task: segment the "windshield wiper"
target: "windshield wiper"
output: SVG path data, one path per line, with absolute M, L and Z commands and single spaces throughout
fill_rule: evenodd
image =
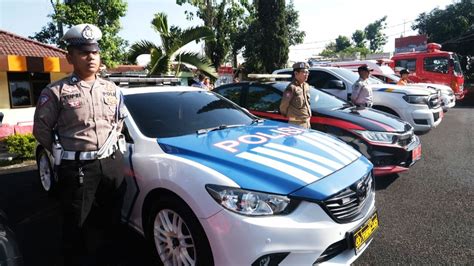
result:
M 255 118 L 254 120 L 253 118 L 251 125 L 255 124 L 259 124 L 264 122 L 264 119 L 260 118 Z
M 217 127 L 212 127 L 204 129 L 200 129 L 195 132 L 199 135 L 204 134 L 205 134 L 212 131 L 220 130 L 230 128 L 232 128 L 244 126 L 243 124 L 228 125 L 222 124 L 224 125 L 215 126 Z
M 348 108 L 349 107 L 355 106 L 353 104 L 349 103 L 345 103 L 341 106 L 343 107 L 338 108 L 339 110 Z

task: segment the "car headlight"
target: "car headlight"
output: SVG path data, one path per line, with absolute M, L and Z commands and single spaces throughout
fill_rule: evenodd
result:
M 403 98 L 406 102 L 413 104 L 427 104 L 428 102 L 428 96 L 420 95 L 404 95 Z
M 215 200 L 226 209 L 243 215 L 254 216 L 263 216 L 284 214 L 288 214 L 296 207 L 297 203 L 285 196 L 252 191 L 237 188 L 215 185 L 206 185 L 206 189 Z
M 368 131 L 357 130 L 353 130 L 355 133 L 361 136 L 368 141 L 373 142 L 389 144 L 391 144 L 395 143 L 399 134 L 395 133 L 382 132 Z

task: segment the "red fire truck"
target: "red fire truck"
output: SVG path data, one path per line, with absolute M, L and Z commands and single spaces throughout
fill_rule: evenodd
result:
M 397 73 L 402 69 L 408 69 L 410 73 L 409 79 L 417 83 L 431 83 L 444 84 L 450 86 L 456 95 L 456 99 L 462 100 L 467 92 L 464 88 L 464 78 L 458 57 L 455 53 L 441 50 L 441 45 L 436 43 L 429 43 L 424 45 L 425 49 L 413 49 L 413 52 L 405 52 L 405 51 L 395 54 L 392 58 L 391 66 Z

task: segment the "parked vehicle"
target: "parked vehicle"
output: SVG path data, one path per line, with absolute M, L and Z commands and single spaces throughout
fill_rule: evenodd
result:
M 458 57 L 455 53 L 446 51 L 441 51 L 441 45 L 434 43 L 428 43 L 426 51 L 422 51 L 402 53 L 395 54 L 391 59 L 393 60 L 391 67 L 397 72 L 404 68 L 410 71 L 409 79 L 416 83 L 432 83 L 443 84 L 451 87 L 455 94 L 457 99 L 462 100 L 467 92 L 464 88 L 464 78 Z
M 357 68 L 362 65 L 366 65 L 373 69 L 370 73 L 372 77 L 375 77 L 381 80 L 382 82 L 396 85 L 400 78 L 400 77 L 396 75 L 393 69 L 389 67 L 389 64 L 394 62 L 391 60 L 379 60 L 364 60 L 352 61 L 336 62 L 328 63 L 328 65 L 337 67 L 341 67 L 349 69 L 357 73 Z M 448 111 L 451 108 L 455 106 L 456 98 L 452 89 L 448 86 L 442 84 L 428 83 L 415 83 L 414 82 L 409 84 L 409 85 L 423 88 L 434 89 L 441 92 L 440 93 L 441 104 L 444 112 Z
M 400 86 L 389 84 L 385 84 L 379 80 L 374 78 L 369 78 L 373 92 L 373 108 L 379 110 L 392 114 L 411 124 L 416 132 L 423 133 L 427 132 L 441 123 L 444 114 L 441 106 L 440 93 L 432 89 L 421 88 L 414 86 Z M 352 92 L 352 85 L 356 82 L 359 77 L 356 73 L 344 68 L 334 67 L 311 67 L 308 79 L 308 83 L 318 89 L 323 90 L 344 100 L 349 100 Z M 293 74 L 293 70 L 289 68 L 274 71 L 274 74 Z
M 18 247 L 18 243 L 16 239 L 15 235 L 8 225 L 6 214 L 0 209 L 0 266 L 19 266 L 23 265 L 23 260 Z
M 129 224 L 148 239 L 153 246 L 157 259 L 164 264 L 233 265 L 295 264 L 306 265 L 323 262 L 346 264 L 352 263 L 368 246 L 378 225 L 371 163 L 354 149 L 332 136 L 316 131 L 308 130 L 269 120 L 262 121 L 218 94 L 198 88 L 175 86 L 151 86 L 123 90 L 125 103 L 130 115 L 126 118 L 123 131 L 128 146 L 125 154 L 127 190 L 122 214 Z
M 310 121 L 312 128 L 335 136 L 353 147 L 370 160 L 374 166 L 374 175 L 379 176 L 405 171 L 421 157 L 421 144 L 418 137 L 414 134 L 412 126 L 389 114 L 369 108 L 358 108 L 347 102 L 320 90 L 310 87 L 312 116 Z M 273 82 L 257 81 L 255 82 L 244 82 L 224 85 L 213 89 L 217 92 L 250 111 L 251 113 L 260 117 L 285 122 L 289 120 L 278 112 L 282 95 L 289 82 Z

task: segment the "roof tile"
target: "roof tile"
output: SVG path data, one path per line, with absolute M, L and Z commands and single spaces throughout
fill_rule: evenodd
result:
M 66 58 L 66 51 L 59 48 L 17 35 L 0 29 L 0 55 L 16 55 L 34 57 L 55 57 Z

